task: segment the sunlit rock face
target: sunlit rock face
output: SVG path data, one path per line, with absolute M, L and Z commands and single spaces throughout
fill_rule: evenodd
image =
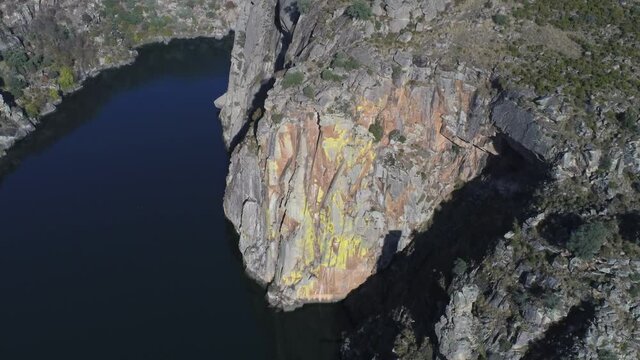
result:
M 236 39 L 232 69 L 232 83 L 224 99 L 223 114 L 227 139 L 232 139 L 252 113 L 237 114 L 230 104 L 248 104 L 247 91 L 237 87 L 243 81 L 265 79 L 265 59 L 285 59 L 284 69 L 273 74 L 274 85 L 267 93 L 243 139 L 233 150 L 225 198 L 225 212 L 240 236 L 239 245 L 247 271 L 254 278 L 267 286 L 270 303 L 286 309 L 306 303 L 339 301 L 375 272 L 387 266 L 394 253 L 403 249 L 430 219 L 435 209 L 457 186 L 476 176 L 483 167 L 488 154 L 495 152 L 490 138 L 496 133 L 489 119 L 488 75 L 483 71 L 462 66 L 446 71 L 411 51 L 400 48 L 381 49 L 366 42 L 368 27 L 337 12 L 330 18 L 323 17 L 323 9 L 300 16 L 291 33 L 281 29 L 281 40 L 289 35 L 290 43 L 253 48 L 259 66 L 251 66 L 245 55 L 239 55 L 250 37 L 265 37 L 252 31 L 250 18 L 263 19 L 258 13 L 274 15 L 264 4 L 246 5 L 246 32 L 237 26 L 240 42 Z M 346 65 L 335 62 L 337 53 L 354 64 Z M 303 74 L 302 82 L 291 81 L 292 74 Z

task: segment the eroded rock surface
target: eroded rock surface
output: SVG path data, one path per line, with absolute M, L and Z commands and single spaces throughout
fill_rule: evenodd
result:
M 390 256 L 406 247 L 415 231 L 428 222 L 437 206 L 459 185 L 475 177 L 484 166 L 488 154 L 496 154 L 491 137 L 501 131 L 523 143 L 526 151 L 551 153 L 550 149 L 527 143 L 517 128 L 521 119 L 504 115 L 497 122 L 490 116 L 492 103 L 488 72 L 462 65 L 445 71 L 414 47 L 397 45 L 390 49 L 372 45 L 370 39 L 374 35 L 366 24 L 344 16 L 339 8 L 329 17 L 326 2 L 301 16 L 294 25 L 290 44 L 282 45 L 251 26 L 251 16 L 257 16 L 260 30 L 274 26 L 262 20 L 274 14 L 265 3 L 245 5 L 245 32 L 239 26 L 235 45 L 230 88 L 223 101 L 225 136 L 228 142 L 235 137 L 243 126 L 249 127 L 246 136 L 233 152 L 225 199 L 225 212 L 240 234 L 240 248 L 248 272 L 261 283 L 268 284 L 268 295 L 272 304 L 287 308 L 310 302 L 339 301 L 388 263 Z M 258 115 L 249 123 L 250 89 L 258 89 L 283 55 L 286 70 L 273 74 L 276 83 L 268 92 Z M 288 83 L 295 74 L 304 76 L 301 82 Z M 384 6 L 397 18 L 393 4 Z M 444 7 L 433 2 L 433 12 Z M 261 39 L 259 47 L 246 45 Z M 387 23 L 384 31 L 394 32 Z

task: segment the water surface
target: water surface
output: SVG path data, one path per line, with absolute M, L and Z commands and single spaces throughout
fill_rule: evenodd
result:
M 0 164 L 0 359 L 334 359 L 340 324 L 336 306 L 314 306 L 286 314 L 270 311 L 263 300 L 263 291 L 245 277 L 236 248 L 236 239 L 221 210 L 228 160 L 213 100 L 226 90 L 230 47 L 224 42 L 202 39 L 144 47 L 134 65 L 106 72 L 87 82 L 85 88 L 65 99 L 57 112 L 47 117 L 38 131 L 17 145 Z

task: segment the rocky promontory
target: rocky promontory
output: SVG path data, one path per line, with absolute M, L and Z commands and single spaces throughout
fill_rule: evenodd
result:
M 216 102 L 221 108 L 225 139 L 232 152 L 224 209 L 240 236 L 239 245 L 248 274 L 267 287 L 267 296 L 272 305 L 289 309 L 308 303 L 344 300 L 355 326 L 343 343 L 343 358 L 543 359 L 559 356 L 632 358 L 638 354 L 634 326 L 625 325 L 638 320 L 632 295 L 637 293 L 637 270 L 632 260 L 638 256 L 637 227 L 628 219 L 637 219 L 639 182 L 637 93 L 638 33 L 633 27 L 637 17 L 633 4 L 614 3 L 582 8 L 573 2 L 558 10 L 550 2 L 438 1 L 272 1 L 242 5 L 235 39 L 228 92 Z M 616 19 L 618 30 L 605 27 Z

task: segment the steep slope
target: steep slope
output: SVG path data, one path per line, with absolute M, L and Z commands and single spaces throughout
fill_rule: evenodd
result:
M 437 206 L 459 185 L 475 177 L 483 167 L 488 154 L 497 153 L 491 138 L 500 130 L 534 158 L 552 155 L 551 143 L 530 116 L 504 116 L 493 123 L 490 114 L 492 106 L 491 72 L 461 64 L 452 68 L 443 61 L 446 50 L 425 54 L 419 44 L 405 37 L 388 45 L 381 40 L 398 37 L 399 32 L 416 20 L 422 27 L 446 8 L 446 2 L 405 3 L 400 11 L 387 6 L 386 17 L 376 17 L 379 31 L 370 22 L 351 18 L 338 2 L 317 2 L 307 14 L 276 14 L 275 24 L 265 22 L 274 13 L 269 9 L 287 7 L 286 3 L 245 5 L 246 19 L 261 19 L 257 26 L 247 21 L 245 33 L 238 27 L 232 69 L 233 80 L 224 100 L 223 114 L 227 141 L 234 138 L 244 126 L 247 136 L 233 151 L 225 199 L 225 211 L 240 235 L 240 248 L 248 271 L 256 280 L 269 285 L 269 299 L 275 305 L 288 308 L 308 302 L 338 301 L 388 264 L 394 253 L 405 248 L 415 232 L 428 222 Z M 270 75 L 276 79 L 263 102 L 247 113 L 253 98 L 245 90 L 258 88 L 260 84 L 271 84 L 267 70 L 274 68 L 282 55 L 285 69 Z M 263 39 L 262 29 L 269 27 L 281 30 L 281 41 L 260 41 L 262 48 L 251 45 Z M 294 16 L 292 35 L 280 28 L 281 16 Z M 503 99 L 499 103 L 505 106 L 513 103 Z M 292 43 L 282 46 L 289 36 Z M 433 40 L 426 33 L 424 41 Z M 252 122 L 242 122 L 251 116 Z

